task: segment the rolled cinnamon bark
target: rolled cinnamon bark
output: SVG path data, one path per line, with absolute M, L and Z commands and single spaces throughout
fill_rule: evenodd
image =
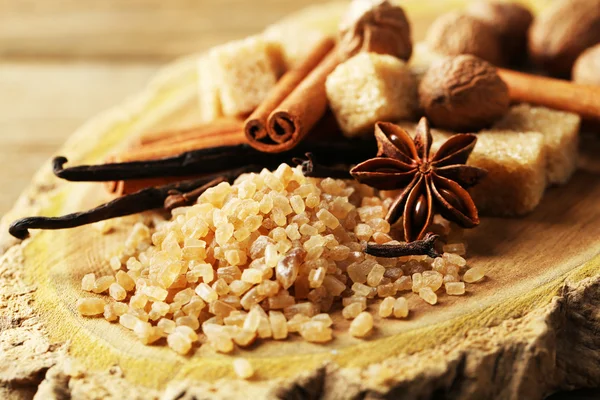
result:
M 139 139 L 133 146 L 115 157 L 111 157 L 110 162 L 120 162 L 150 160 L 169 157 L 189 151 L 205 148 L 240 144 L 246 142 L 243 127 L 243 121 L 235 119 L 221 119 L 210 123 L 180 130 L 155 132 L 143 135 Z M 181 177 L 168 177 L 106 182 L 105 185 L 108 191 L 118 196 L 129 194 L 148 187 L 167 184 L 187 179 L 197 179 L 199 175 Z
M 245 143 L 246 139 L 243 130 L 240 129 L 236 131 L 215 136 L 205 136 L 195 137 L 191 136 L 186 139 L 179 142 L 171 143 L 166 139 L 152 142 L 132 148 L 118 156 L 115 161 L 121 162 L 151 160 L 169 157 L 189 151 L 198 150 L 204 148 L 233 145 Z M 185 177 L 159 178 L 107 182 L 106 186 L 109 192 L 119 196 L 135 192 L 144 188 L 152 186 L 158 186 L 179 181 L 186 179 L 195 179 L 199 177 L 198 175 Z M 191 129 L 190 132 L 195 133 Z
M 564 80 L 532 75 L 524 73 L 503 69 L 498 69 L 498 74 L 505 82 L 509 89 L 509 96 L 513 102 L 524 102 L 532 104 L 575 113 L 579 115 L 586 120 L 600 122 L 600 87 L 579 84 Z
M 159 142 L 168 143 L 177 143 L 189 140 L 199 140 L 208 137 L 217 137 L 244 130 L 244 121 L 237 119 L 233 119 L 223 118 L 204 124 L 185 129 L 170 131 L 153 132 L 142 135 L 137 143 L 141 146 L 152 144 Z
M 158 159 L 183 153 L 189 151 L 212 147 L 241 144 L 246 142 L 246 138 L 243 131 L 240 126 L 238 130 L 216 134 L 206 135 L 205 133 L 192 130 L 188 131 L 187 137 L 183 136 L 173 142 L 169 139 L 159 140 L 141 145 L 130 149 L 119 155 L 118 160 L 120 162 Z
M 327 109 L 327 99 L 325 89 L 325 81 L 327 77 L 340 62 L 338 53 L 331 38 L 326 38 L 319 42 L 300 65 L 284 74 L 268 97 L 245 122 L 245 135 L 250 145 L 260 151 L 274 153 L 286 151 L 291 149 L 304 139 L 314 126 L 323 116 Z

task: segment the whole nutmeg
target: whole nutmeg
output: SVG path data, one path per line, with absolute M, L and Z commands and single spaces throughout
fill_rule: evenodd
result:
M 500 36 L 500 38 L 504 60 L 512 64 L 520 64 L 526 59 L 527 53 L 527 34 L 530 26 L 533 20 L 533 16 L 530 10 L 521 4 L 508 2 L 490 1 L 478 1 L 469 5 L 466 10 L 468 14 L 494 27 Z
M 563 77 L 570 76 L 573 65 L 578 56 L 586 49 L 600 42 L 600 0 L 557 0 L 553 2 L 536 17 L 529 32 L 529 50 L 531 58 L 536 64 L 556 76 Z
M 405 61 L 409 59 L 412 53 L 412 44 L 410 24 L 403 9 L 398 6 L 390 4 L 387 0 L 354 1 L 340 24 L 340 38 L 339 49 L 345 58 L 349 58 L 360 52 L 369 52 L 392 55 Z
M 447 57 L 435 64 L 427 71 L 420 84 L 419 89 L 420 102 L 425 114 L 435 127 L 458 131 L 475 131 L 488 126 L 507 113 L 510 103 L 508 87 L 496 72 L 496 68 L 486 61 L 471 55 L 462 55 L 455 57 Z
M 464 54 L 469 54 L 474 55 L 495 65 L 500 65 L 504 64 L 499 35 L 492 26 L 472 16 L 456 12 L 452 12 L 443 15 L 436 19 L 429 28 L 425 40 L 431 50 L 437 53 L 450 56 L 454 56 Z
M 572 76 L 575 82 L 583 84 L 600 85 L 600 43 L 586 50 L 579 56 L 574 65 Z

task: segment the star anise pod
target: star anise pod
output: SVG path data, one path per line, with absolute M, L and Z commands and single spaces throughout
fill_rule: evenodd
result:
M 465 164 L 477 141 L 477 137 L 472 134 L 457 134 L 450 137 L 434 155 L 430 154 L 432 139 L 427 118 L 422 118 L 417 127 L 414 139 L 403 129 L 391 123 L 379 122 L 375 124 L 375 135 L 378 146 L 377 157 L 364 161 L 353 168 L 350 172 L 358 181 L 381 190 L 404 189 L 391 206 L 385 219 L 392 225 L 403 215 L 403 225 L 406 242 L 422 239 L 436 212 L 465 228 L 472 228 L 479 224 L 478 210 L 466 189 L 474 185 L 487 174 L 485 170 Z

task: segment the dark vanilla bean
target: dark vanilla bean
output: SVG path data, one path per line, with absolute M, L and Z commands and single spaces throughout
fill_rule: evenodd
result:
M 191 151 L 172 157 L 154 160 L 111 163 L 96 165 L 86 165 L 64 168 L 67 159 L 63 157 L 56 157 L 53 161 L 53 171 L 56 176 L 69 181 L 120 181 L 150 178 L 183 176 L 207 174 L 240 167 L 250 164 L 259 165 L 265 168 L 276 168 L 280 163 L 288 162 L 294 157 L 303 155 L 308 151 L 312 153 L 320 160 L 325 160 L 328 165 L 337 164 L 355 164 L 373 155 L 376 151 L 375 142 L 344 140 L 329 143 L 321 142 L 315 142 L 303 144 L 288 152 L 271 154 L 260 152 L 245 144 L 210 148 Z
M 29 229 L 43 229 L 52 230 L 72 228 L 105 220 L 134 214 L 149 210 L 160 209 L 172 203 L 174 199 L 169 197 L 188 193 L 189 198 L 200 196 L 206 189 L 224 181 L 232 181 L 242 173 L 261 170 L 259 166 L 250 165 L 245 167 L 227 171 L 217 176 L 213 175 L 194 180 L 184 181 L 157 187 L 146 188 L 132 194 L 120 197 L 87 211 L 74 213 L 58 217 L 27 217 L 13 222 L 9 228 L 9 233 L 20 240 L 29 237 Z
M 328 177 L 336 179 L 353 179 L 349 171 L 349 166 L 343 167 L 331 167 L 320 164 L 316 162 L 314 154 L 308 151 L 305 155 L 306 159 L 298 158 L 293 158 L 293 162 L 301 166 L 303 175 L 309 177 L 322 178 L 326 178 Z
M 395 244 L 380 244 L 368 243 L 365 251 L 366 253 L 377 257 L 392 258 L 405 256 L 422 255 L 426 255 L 432 258 L 440 257 L 440 255 L 435 249 L 435 244 L 440 235 L 430 233 L 427 233 L 422 240 L 417 240 L 412 242 Z
M 311 155 L 305 167 L 313 174 L 318 174 L 346 179 L 350 178 L 347 174 L 315 164 L 312 157 L 326 160 L 330 165 L 341 164 L 349 165 L 357 163 L 373 154 L 375 146 L 373 141 L 338 140 L 334 142 L 315 142 L 303 144 L 292 150 L 284 153 L 262 153 L 245 144 L 239 145 L 214 147 L 187 152 L 177 156 L 154 160 L 96 165 L 86 165 L 64 168 L 64 164 L 68 161 L 65 157 L 56 157 L 53 161 L 53 170 L 56 176 L 69 181 L 114 181 L 196 175 L 204 175 L 202 178 L 149 188 L 124 196 L 90 210 L 57 217 L 30 217 L 17 220 L 10 226 L 9 233 L 22 240 L 29 235 L 28 229 L 65 229 L 150 210 L 165 208 L 169 210 L 179 206 L 191 204 L 208 188 L 226 180 L 231 182 L 243 172 L 257 172 L 264 168 L 276 168 L 279 164 L 289 161 L 295 156 L 305 154 L 310 149 Z
M 205 173 L 214 173 L 218 171 L 240 167 L 249 164 L 249 157 L 254 151 L 249 145 L 222 146 L 191 151 L 175 156 L 154 160 L 134 161 L 119 163 L 109 163 L 97 165 L 86 165 L 64 168 L 64 164 L 68 162 L 67 158 L 60 156 L 53 159 L 53 172 L 57 177 L 70 181 L 109 181 L 128 180 L 163 177 L 198 175 Z

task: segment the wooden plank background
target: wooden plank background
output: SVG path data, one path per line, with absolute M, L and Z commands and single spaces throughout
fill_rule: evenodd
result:
M 258 31 L 287 14 L 311 4 L 322 3 L 316 0 L 147 0 L 0 0 L 0 56 L 23 57 L 85 57 L 107 59 L 167 59 Z

